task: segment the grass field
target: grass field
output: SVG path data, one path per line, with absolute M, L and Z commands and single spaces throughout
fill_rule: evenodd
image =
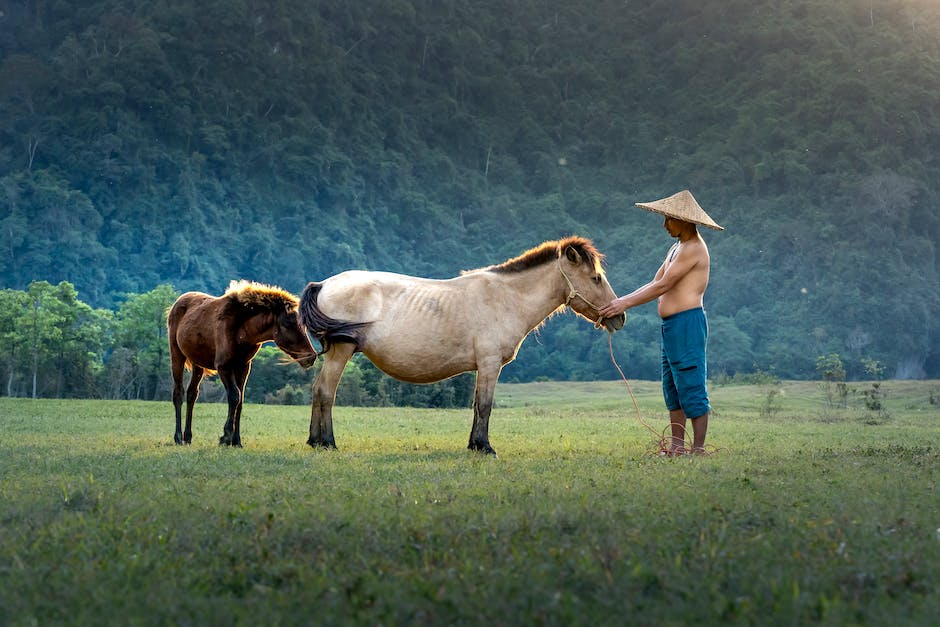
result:
M 174 447 L 171 403 L 0 400 L 0 625 L 101 624 L 130 625 L 482 624 L 499 625 L 935 625 L 940 614 L 940 382 L 883 382 L 884 408 L 876 413 L 851 394 L 847 408 L 830 408 L 818 383 L 714 387 L 709 441 L 720 449 L 710 457 L 665 459 L 650 454 L 654 438 L 641 424 L 620 382 L 500 385 L 489 431 L 499 459 L 468 452 L 470 410 L 336 408 L 337 451 L 312 451 L 305 444 L 309 413 L 306 407 L 246 406 L 241 451 L 217 447 L 226 408 L 218 404 L 197 405 L 193 446 Z M 660 428 L 666 425 L 657 384 L 634 383 L 643 419 Z

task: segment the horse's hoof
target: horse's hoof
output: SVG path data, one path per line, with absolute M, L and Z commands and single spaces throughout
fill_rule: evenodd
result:
M 312 438 L 308 438 L 307 444 L 311 447 L 315 449 L 331 449 L 336 450 L 337 448 L 335 441 L 323 441 Z
M 492 448 L 488 442 L 483 443 L 470 443 L 467 448 L 487 455 L 491 455 L 495 458 L 498 457 L 496 451 Z
M 181 437 L 179 436 L 174 436 L 174 443 L 177 445 L 181 445 L 184 443 Z

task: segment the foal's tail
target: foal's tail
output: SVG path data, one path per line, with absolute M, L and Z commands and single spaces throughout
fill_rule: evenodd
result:
M 309 282 L 303 291 L 298 305 L 298 316 L 313 346 L 313 338 L 317 339 L 322 346 L 321 354 L 327 352 L 330 348 L 332 343 L 352 343 L 358 347 L 362 342 L 368 322 L 353 322 L 334 319 L 326 315 L 317 304 L 318 295 L 324 284 L 317 282 Z

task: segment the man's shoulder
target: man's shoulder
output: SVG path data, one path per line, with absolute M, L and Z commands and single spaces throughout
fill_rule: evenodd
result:
M 690 252 L 701 253 L 707 253 L 708 249 L 704 239 L 697 237 L 682 243 L 682 248 Z
M 707 246 L 702 238 L 699 237 L 684 243 L 682 247 L 687 255 L 687 258 L 694 259 L 696 264 L 703 263 L 708 263 L 710 258 Z

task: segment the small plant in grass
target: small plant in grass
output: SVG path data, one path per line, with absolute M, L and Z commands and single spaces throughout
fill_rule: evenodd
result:
M 724 372 L 719 372 L 713 379 L 717 386 L 728 385 L 775 385 L 779 384 L 779 378 L 773 372 L 773 367 L 769 371 L 765 371 L 755 364 L 755 368 L 754 372 L 743 373 L 741 372 L 736 373 L 732 376 Z
M 873 380 L 869 389 L 862 390 L 861 394 L 865 405 L 868 410 L 877 416 L 879 422 L 882 422 L 890 417 L 884 405 L 885 393 L 881 386 L 880 378 L 884 370 L 883 366 L 875 360 L 868 358 L 863 358 L 862 362 L 866 374 L 870 376 Z M 867 422 L 871 422 L 871 416 Z
M 782 407 L 782 396 L 783 392 L 779 386 L 774 386 L 769 388 L 761 404 L 759 412 L 761 417 L 773 417 L 779 412 Z
M 846 408 L 849 389 L 845 381 L 846 373 L 840 356 L 836 353 L 824 356 L 818 356 L 816 362 L 816 369 L 822 379 L 822 387 L 829 408 L 837 407 Z

